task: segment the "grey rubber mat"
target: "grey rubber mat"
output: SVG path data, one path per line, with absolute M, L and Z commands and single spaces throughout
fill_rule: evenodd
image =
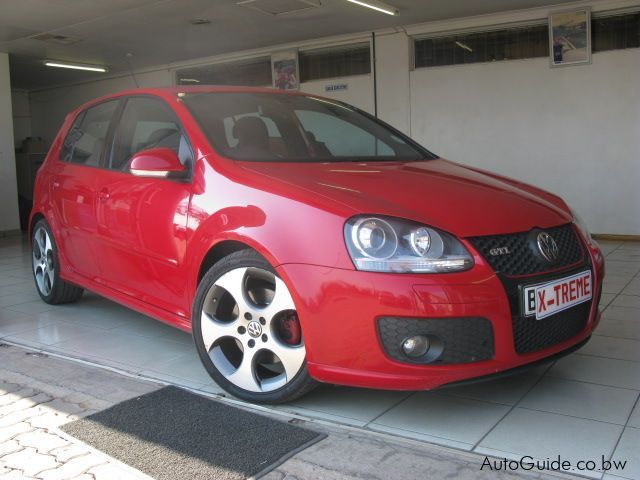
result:
M 97 413 L 62 426 L 64 432 L 123 462 L 158 480 L 195 479 L 235 480 L 263 475 L 294 454 L 320 440 L 325 435 L 228 405 L 173 387 L 166 387 L 156 391 L 121 403 Z

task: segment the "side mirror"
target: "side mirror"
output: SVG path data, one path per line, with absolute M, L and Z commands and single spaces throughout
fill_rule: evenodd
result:
M 158 178 L 177 177 L 182 178 L 186 173 L 186 168 L 180 161 L 176 152 L 168 148 L 154 148 L 146 150 L 140 151 L 133 156 L 129 163 L 129 170 L 133 175 L 141 177 L 153 177 Z

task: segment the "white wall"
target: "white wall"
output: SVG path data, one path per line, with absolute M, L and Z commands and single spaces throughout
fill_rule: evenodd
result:
M 409 65 L 410 55 L 410 38 L 403 32 L 376 36 L 376 63 L 378 110 L 378 117 L 406 134 L 411 134 L 410 114 L 411 110 Z
M 370 113 L 374 113 L 374 102 L 373 75 L 360 75 L 356 76 L 318 80 L 301 83 L 300 90 L 304 92 L 335 99 L 336 100 L 346 102 Z M 339 84 L 348 86 L 345 90 L 327 91 L 325 87 Z
M 28 91 L 22 90 L 12 90 L 11 93 L 12 109 L 14 144 L 16 148 L 20 147 L 24 139 L 31 136 L 31 116 L 29 99 L 29 95 Z
M 19 225 L 14 145 L 12 110 L 8 54 L 0 52 L 0 177 L 3 183 L 0 193 L 0 232 L 12 231 L 19 229 Z
M 137 88 L 131 76 L 126 76 L 44 90 L 30 93 L 30 100 L 32 120 L 32 132 L 34 136 L 40 136 L 49 144 L 53 141 L 64 119 L 68 113 L 83 103 L 101 96 L 129 89 Z M 168 86 L 172 84 L 173 78 L 168 69 L 136 74 L 136 79 L 140 87 L 151 87 Z
M 537 185 L 562 196 L 579 212 L 593 232 L 638 235 L 640 231 L 640 48 L 593 54 L 593 65 L 566 67 L 551 69 L 546 58 L 460 66 L 417 69 L 411 73 L 412 136 L 443 157 L 495 171 Z
M 562 196 L 586 219 L 592 231 L 602 233 L 640 235 L 640 134 L 640 48 L 594 54 L 592 65 L 551 69 L 546 58 L 410 70 L 411 38 L 403 31 L 391 30 L 376 32 L 376 66 L 379 116 L 444 157 L 488 169 L 538 185 Z M 51 142 L 67 112 L 87 100 L 134 86 L 132 77 L 121 77 L 31 93 L 32 134 Z M 159 86 L 173 84 L 172 68 L 235 58 L 262 55 L 288 48 L 316 48 L 338 43 L 355 43 L 371 40 L 371 34 L 366 34 L 314 40 L 298 45 L 282 45 L 165 66 L 137 75 L 140 86 Z M 550 9 L 541 8 L 407 26 L 406 31 L 413 35 L 484 28 L 530 21 L 544 21 Z M 301 90 L 346 101 L 370 112 L 374 110 L 373 75 L 306 82 Z M 594 11 L 638 6 L 638 0 L 603 0 L 592 5 Z M 325 85 L 347 82 L 347 91 L 325 92 Z

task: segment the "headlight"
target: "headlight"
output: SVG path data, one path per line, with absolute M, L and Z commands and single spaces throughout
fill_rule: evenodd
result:
M 425 273 L 455 272 L 470 269 L 473 265 L 473 258 L 460 242 L 451 235 L 412 221 L 383 216 L 356 216 L 347 221 L 344 233 L 348 250 L 357 270 L 381 272 L 402 272 Z
M 572 214 L 574 219 L 574 222 L 578 227 L 584 234 L 586 238 L 589 243 L 592 243 L 592 238 L 590 233 L 584 221 L 575 210 L 571 209 Z

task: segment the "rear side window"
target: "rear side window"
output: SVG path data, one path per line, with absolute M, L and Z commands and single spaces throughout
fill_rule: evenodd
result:
M 76 119 L 65 139 L 60 157 L 62 161 L 90 166 L 99 166 L 111 120 L 118 105 L 118 100 L 112 100 L 94 106 L 89 108 L 80 114 Z
M 144 97 L 131 97 L 127 101 L 115 135 L 109 168 L 113 170 L 126 171 L 130 158 L 140 151 L 155 148 L 168 148 L 174 150 L 178 155 L 182 163 L 186 165 L 192 160 L 191 148 L 175 114 L 168 105 L 159 99 Z

